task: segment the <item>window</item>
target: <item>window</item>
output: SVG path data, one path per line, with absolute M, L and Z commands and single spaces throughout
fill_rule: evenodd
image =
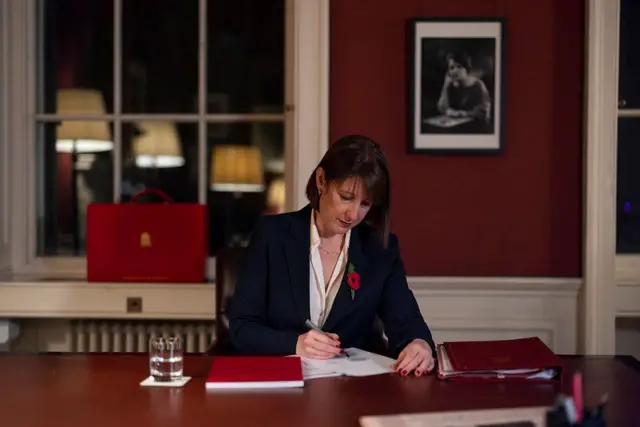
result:
M 640 3 L 632 0 L 620 0 L 619 23 L 618 104 L 617 118 L 618 122 L 617 153 L 617 195 L 616 218 L 616 275 L 618 284 L 640 284 L 640 147 L 637 142 L 640 135 L 640 84 L 637 79 L 640 68 L 640 61 L 633 43 L 640 35 L 640 30 L 637 25 L 640 19 Z
M 637 77 L 640 73 L 640 58 L 637 53 L 637 48 L 633 47 L 640 36 L 640 30 L 637 24 L 640 20 L 640 3 L 632 0 L 621 0 L 620 7 L 619 84 L 618 128 L 617 225 L 617 253 L 622 254 L 640 254 L 640 146 L 638 142 L 640 135 L 640 83 Z
M 8 22 L 9 45 L 11 110 L 4 112 L 11 124 L 9 140 L 21 142 L 11 147 L 11 228 L 13 273 L 69 278 L 84 277 L 84 218 L 87 204 L 94 201 L 127 201 L 144 187 L 160 188 L 177 201 L 206 203 L 210 208 L 211 256 L 223 245 L 245 239 L 258 216 L 275 209 L 282 210 L 282 197 L 272 198 L 286 182 L 287 208 L 301 207 L 302 184 L 326 148 L 328 1 L 289 0 L 228 2 L 221 0 L 98 0 L 88 3 L 81 0 L 28 0 L 2 3 Z M 249 165 L 257 152 L 260 166 L 232 167 L 223 152 L 230 147 Z M 222 170 L 248 170 L 251 176 L 219 181 Z M 238 154 L 250 150 L 249 157 Z

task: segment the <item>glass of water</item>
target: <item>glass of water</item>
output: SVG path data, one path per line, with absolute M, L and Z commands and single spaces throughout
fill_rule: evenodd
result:
M 183 343 L 181 337 L 155 337 L 150 340 L 149 347 L 149 358 L 150 374 L 154 381 L 160 381 L 164 382 L 181 380 L 183 375 Z

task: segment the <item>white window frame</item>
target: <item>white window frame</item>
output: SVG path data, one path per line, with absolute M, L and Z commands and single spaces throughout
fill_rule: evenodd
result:
M 36 0 L 2 0 L 3 64 L 7 64 L 9 73 L 5 82 L 2 110 L 4 121 L 8 125 L 2 142 L 10 160 L 9 169 L 0 179 L 4 207 L 9 200 L 10 210 L 0 210 L 5 220 L 0 224 L 10 231 L 12 275 L 16 280 L 63 279 L 86 279 L 86 259 L 82 257 L 36 257 L 36 153 L 35 149 L 36 43 Z M 328 147 L 329 47 L 329 0 L 286 0 L 286 36 L 285 129 L 285 176 L 287 192 L 287 209 L 298 209 L 306 204 L 304 189 L 308 177 Z M 239 115 L 214 116 L 215 120 L 228 122 L 245 120 Z M 120 170 L 116 167 L 114 171 L 115 194 L 119 194 Z M 210 259 L 207 276 L 214 279 L 215 259 Z M 200 202 L 206 201 L 206 187 L 201 181 L 199 195 Z M 201 19 L 206 19 L 202 11 L 207 5 L 206 0 L 200 0 Z M 199 158 L 200 168 L 204 168 L 207 159 L 202 154 Z M 199 144 L 201 152 L 206 143 L 202 139 Z M 206 179 L 206 173 L 200 173 L 200 181 Z M 207 36 L 201 30 L 200 41 Z M 120 126 L 115 126 L 114 133 L 120 132 Z M 115 156 L 119 154 L 119 147 L 115 147 Z M 200 72 L 201 85 L 205 74 Z M 122 9 L 115 5 L 116 13 Z M 163 118 L 155 114 L 154 119 Z M 279 121 L 277 117 L 267 117 Z
M 632 313 L 637 316 L 640 310 L 640 255 L 618 255 L 616 251 L 616 197 L 618 136 L 618 118 L 622 116 L 631 117 L 640 117 L 640 110 L 621 110 L 618 105 L 619 61 L 620 0 L 589 0 L 588 4 L 587 113 L 585 118 L 586 136 L 585 241 L 584 274 L 585 278 L 583 315 L 585 350 L 586 354 L 615 354 L 616 316 Z
M 9 80 L 7 59 L 2 53 L 7 52 L 8 40 L 7 24 L 8 20 L 3 8 L 0 14 L 0 98 L 1 102 L 0 107 L 0 281 L 11 276 L 11 267 L 10 222 L 10 195 L 9 191 L 10 171 L 9 169 L 11 161 L 7 142 L 9 138 L 9 133 L 6 114 L 10 106 L 10 102 L 8 94 Z M 5 6 L 1 2 L 0 5 Z
M 615 300 L 615 312 L 616 316 L 624 317 L 628 316 L 633 317 L 640 317 L 640 254 L 615 254 L 615 281 L 616 285 Z M 628 109 L 620 108 L 618 96 L 619 74 L 619 62 L 615 61 L 616 71 L 610 80 L 604 83 L 609 85 L 609 90 L 615 91 L 616 96 L 615 119 L 616 127 L 619 118 L 623 117 L 632 118 L 640 118 L 640 109 Z M 620 0 L 612 0 L 606 5 L 612 9 L 616 8 L 616 13 L 619 19 L 620 11 Z M 610 49 L 614 49 L 619 56 L 620 47 L 618 39 L 614 47 L 613 43 Z M 618 27 L 607 29 L 609 31 L 614 31 L 619 35 L 619 20 L 618 23 Z M 615 152 L 617 156 L 617 132 L 616 138 Z M 613 179 L 617 179 L 614 174 Z

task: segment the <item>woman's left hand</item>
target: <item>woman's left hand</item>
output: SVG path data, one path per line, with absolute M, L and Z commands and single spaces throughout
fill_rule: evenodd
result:
M 405 376 L 414 371 L 416 376 L 425 375 L 433 370 L 435 363 L 433 357 L 432 351 L 427 342 L 421 339 L 415 339 L 406 346 L 401 352 L 393 368 L 404 376 Z

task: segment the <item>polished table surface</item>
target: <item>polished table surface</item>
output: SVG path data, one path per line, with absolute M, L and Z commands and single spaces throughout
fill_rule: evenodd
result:
M 140 387 L 139 383 L 148 375 L 148 360 L 146 355 L 42 354 L 38 355 L 0 355 L 0 425 L 14 427 L 30 426 L 67 427 L 139 426 L 170 427 L 229 426 L 359 426 L 359 416 L 368 415 L 469 409 L 551 405 L 560 389 L 559 385 L 525 383 L 458 383 L 441 381 L 432 375 L 420 378 L 400 376 L 393 374 L 362 378 L 327 378 L 308 381 L 304 388 L 278 391 L 214 391 L 205 389 L 204 381 L 212 360 L 209 356 L 194 355 L 185 357 L 185 374 L 194 378 L 183 388 Z M 606 412 L 610 427 L 640 426 L 640 372 L 637 359 L 629 358 L 564 356 L 567 363 L 567 374 L 579 370 L 583 372 L 585 387 L 585 405 L 595 405 L 604 393 L 610 394 Z

